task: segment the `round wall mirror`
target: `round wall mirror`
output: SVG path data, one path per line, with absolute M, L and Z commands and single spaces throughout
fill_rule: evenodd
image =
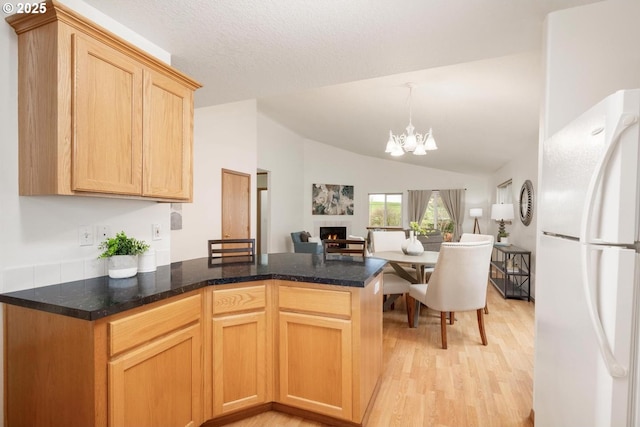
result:
M 533 185 L 530 180 L 526 180 L 523 184 L 520 191 L 520 201 L 519 206 L 520 218 L 523 224 L 527 226 L 531 223 L 533 212 L 534 195 L 533 190 Z

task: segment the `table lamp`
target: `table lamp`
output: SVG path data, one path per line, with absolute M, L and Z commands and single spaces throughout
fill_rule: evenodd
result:
M 474 223 L 473 234 L 482 234 L 481 233 L 479 225 L 478 218 L 482 217 L 483 212 L 483 208 L 471 208 L 469 214 L 471 218 L 474 218 Z M 476 232 L 477 229 L 477 233 Z
M 499 242 L 501 236 L 506 236 L 505 225 L 504 220 L 510 220 L 514 218 L 514 211 L 513 204 L 493 204 L 491 210 L 491 219 L 499 221 L 499 225 L 498 240 Z

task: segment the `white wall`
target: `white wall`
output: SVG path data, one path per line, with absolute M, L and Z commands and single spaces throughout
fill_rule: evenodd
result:
M 0 249 L 0 288 L 3 292 L 98 276 L 105 274 L 104 261 L 96 261 L 99 240 L 92 246 L 79 247 L 78 228 L 82 225 L 109 225 L 112 234 L 122 230 L 131 235 L 149 242 L 156 251 L 159 265 L 170 263 L 170 241 L 168 205 L 142 201 L 80 197 L 52 196 L 18 197 L 18 175 L 17 64 L 17 36 L 11 27 L 5 24 L 0 26 L 0 89 L 0 126 L 3 130 L 3 142 L 0 146 L 0 195 L 2 199 L 0 210 L 0 231 L 2 238 Z M 151 241 L 151 223 L 161 224 L 163 240 Z
M 405 164 L 397 161 L 376 158 L 360 155 L 310 140 L 304 140 L 305 153 L 304 198 L 302 208 L 304 215 L 304 228 L 317 236 L 320 223 L 335 221 L 346 222 L 349 233 L 366 237 L 368 222 L 368 193 L 382 193 L 400 192 L 404 193 L 404 202 L 408 201 L 407 190 L 428 189 L 453 189 L 466 188 L 465 221 L 462 228 L 466 231 L 471 231 L 473 226 L 472 221 L 468 216 L 469 207 L 485 207 L 488 203 L 487 187 L 488 177 L 477 175 L 469 175 Z M 354 185 L 354 216 L 312 215 L 311 210 L 313 184 L 328 184 Z M 403 212 L 404 227 L 408 229 L 408 215 L 405 208 Z M 427 155 L 438 156 L 436 152 Z
M 251 236 L 256 237 L 256 204 L 255 189 L 257 166 L 257 112 L 255 99 L 217 106 L 199 108 L 194 110 L 194 188 L 193 203 L 182 204 L 182 230 L 172 231 L 172 243 L 171 248 L 172 262 L 207 256 L 207 239 L 221 239 L 221 169 L 228 169 L 251 175 Z
M 631 1 L 614 1 L 610 0 L 585 6 L 564 10 L 549 14 L 546 24 L 546 50 L 544 59 L 546 76 L 542 126 L 544 130 L 543 138 L 550 136 L 596 103 L 615 91 L 622 89 L 640 88 L 640 50 L 638 46 L 640 39 L 640 2 L 635 0 Z
M 258 168 L 269 172 L 269 211 L 267 221 L 269 225 L 269 232 L 268 251 L 272 253 L 287 252 L 292 251 L 290 232 L 303 230 L 305 225 L 303 220 L 304 180 L 305 169 L 304 158 L 304 147 L 301 137 L 263 114 L 258 114 Z
M 64 5 L 113 33 L 160 60 L 171 65 L 171 54 L 150 41 L 142 37 L 128 28 L 81 0 L 60 0 Z
M 489 180 L 487 176 L 468 175 L 404 164 L 400 162 L 363 156 L 301 137 L 264 115 L 259 115 L 258 150 L 258 166 L 270 172 L 271 231 L 270 252 L 287 252 L 293 250 L 290 235 L 292 231 L 308 230 L 317 236 L 319 225 L 346 225 L 349 233 L 365 236 L 368 219 L 368 194 L 375 192 L 402 192 L 406 195 L 408 189 L 443 189 L 466 188 L 466 201 L 464 231 L 472 231 L 473 222 L 468 216 L 469 207 L 483 207 L 487 213 L 490 201 Z M 354 185 L 354 215 L 311 215 L 312 185 L 317 183 Z M 408 225 L 405 211 L 405 227 Z
M 100 276 L 106 274 L 104 261 L 95 259 L 99 253 L 97 239 L 93 246 L 79 247 L 78 228 L 82 225 L 110 225 L 112 234 L 123 229 L 128 234 L 147 241 L 156 249 L 159 265 L 168 264 L 170 260 L 169 248 L 170 242 L 168 205 L 142 201 L 59 196 L 43 197 L 18 197 L 18 152 L 17 83 L 18 79 L 17 36 L 9 24 L 3 23 L 0 27 L 0 109 L 0 127 L 2 131 L 0 150 L 0 292 L 6 292 L 85 278 Z M 111 28 L 110 19 L 101 19 L 100 13 L 93 13 L 92 19 L 130 40 L 140 47 L 153 52 L 166 62 L 171 61 L 169 55 L 121 26 L 117 29 Z M 151 223 L 161 223 L 163 240 L 152 241 Z M 4 421 L 3 405 L 0 405 L 0 426 Z M 79 2 L 64 1 L 72 6 Z
M 505 224 L 506 231 L 510 233 L 509 240 L 511 244 L 531 251 L 531 261 L 533 270 L 531 274 L 531 295 L 535 298 L 535 275 L 536 233 L 537 219 L 535 198 L 538 187 L 538 148 L 537 143 L 532 143 L 527 147 L 517 157 L 494 173 L 491 179 L 491 204 L 496 202 L 496 190 L 498 185 L 510 179 L 512 180 L 512 198 L 514 205 L 514 219 L 511 224 Z M 534 190 L 534 214 L 530 226 L 524 226 L 519 217 L 519 199 L 521 186 L 527 180 L 531 180 Z M 488 234 L 497 235 L 498 229 L 498 223 L 490 220 L 490 225 L 487 230 Z M 486 217 L 490 218 L 490 207 Z

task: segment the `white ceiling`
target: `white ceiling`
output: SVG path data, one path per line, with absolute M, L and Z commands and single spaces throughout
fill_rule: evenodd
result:
M 467 173 L 492 173 L 528 146 L 537 143 L 539 112 L 543 80 L 541 52 L 543 20 L 550 11 L 592 3 L 598 0 L 198 0 L 84 0 L 89 4 L 171 53 L 173 65 L 202 83 L 204 87 L 196 92 L 196 107 L 256 98 L 261 111 L 306 138 L 374 157 L 391 158 L 383 152 L 390 129 L 401 134 L 408 123 L 408 82 L 417 83 L 413 93 L 413 123 L 419 133 L 432 127 L 439 149 L 424 156 L 405 155 L 398 160 L 425 166 Z

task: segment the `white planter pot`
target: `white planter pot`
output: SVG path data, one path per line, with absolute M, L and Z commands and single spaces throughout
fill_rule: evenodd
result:
M 157 267 L 156 266 L 156 253 L 154 249 L 149 249 L 142 254 L 138 256 L 138 272 L 142 273 L 145 272 L 151 272 L 156 271 Z
M 138 259 L 137 255 L 116 255 L 108 258 L 108 273 L 109 277 L 117 279 L 122 278 L 127 278 L 135 276 L 138 271 Z

